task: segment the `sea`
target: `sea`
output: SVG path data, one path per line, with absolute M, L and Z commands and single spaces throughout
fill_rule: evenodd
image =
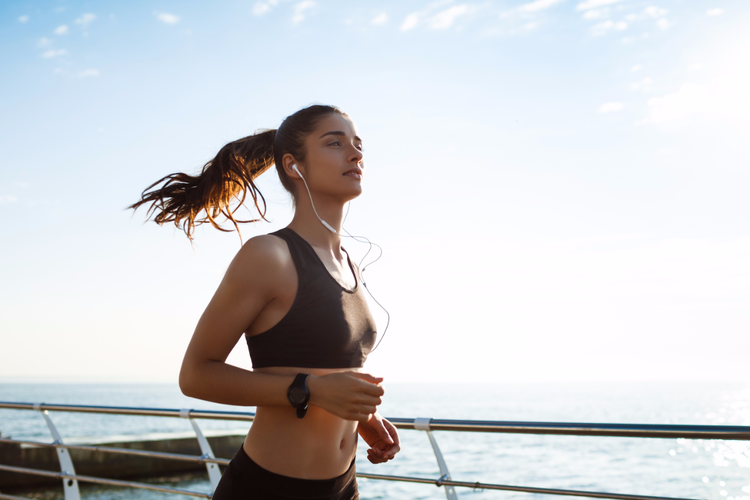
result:
M 750 441 L 518 435 L 462 432 L 433 432 L 454 480 L 512 485 L 697 499 L 750 500 Z M 632 382 L 542 383 L 501 384 L 388 384 L 380 413 L 387 417 L 553 422 L 750 425 L 750 382 Z M 254 411 L 254 407 L 233 407 L 214 404 L 185 397 L 174 384 L 38 384 L 0 383 L 0 401 Z M 49 412 L 65 441 L 80 442 L 90 438 L 133 437 L 156 433 L 169 434 L 191 432 L 189 421 L 176 418 L 119 416 Z M 441 475 L 425 431 L 401 430 L 402 450 L 391 463 L 376 465 L 368 463 L 362 445 L 356 462 L 359 472 L 437 478 Z M 433 485 L 359 479 L 361 499 L 421 500 L 446 498 L 444 489 Z M 0 410 L 0 432 L 3 436 L 51 442 L 50 434 L 41 415 L 33 411 Z M 152 500 L 192 498 L 142 490 L 81 485 L 82 499 Z M 457 498 L 474 500 L 584 498 L 464 488 L 456 488 Z M 164 485 L 209 493 L 208 476 L 195 474 L 147 480 Z M 250 423 L 198 420 L 203 431 L 246 432 Z M 63 500 L 62 487 L 22 495 L 42 500 Z

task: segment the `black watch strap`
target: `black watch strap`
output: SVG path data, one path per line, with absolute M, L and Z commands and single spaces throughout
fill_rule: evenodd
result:
M 306 413 L 310 396 L 309 390 L 307 386 L 307 380 L 310 374 L 298 373 L 293 382 L 289 387 L 287 392 L 287 396 L 290 403 L 296 410 L 296 414 L 298 418 L 303 418 Z

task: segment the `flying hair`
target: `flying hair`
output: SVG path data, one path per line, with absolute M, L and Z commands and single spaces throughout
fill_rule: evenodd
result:
M 183 231 L 192 242 L 196 226 L 207 223 L 224 232 L 237 231 L 241 238 L 239 224 L 266 220 L 267 207 L 265 199 L 253 180 L 275 164 L 280 166 L 282 157 L 287 153 L 291 154 L 299 161 L 304 161 L 306 155 L 304 140 L 315 128 L 321 118 L 332 113 L 348 116 L 337 107 L 324 105 L 314 105 L 303 109 L 287 117 L 278 128 L 261 130 L 254 134 L 231 142 L 222 147 L 215 157 L 206 163 L 199 174 L 193 175 L 180 172 L 167 175 L 152 184 L 143 191 L 140 200 L 128 207 L 135 210 L 144 205 L 148 206 L 147 216 L 160 225 L 171 222 Z M 236 212 L 245 202 L 249 193 L 259 217 L 248 220 L 240 220 L 235 217 Z M 296 196 L 294 184 L 281 167 L 276 169 L 282 184 L 292 195 Z M 226 228 L 221 225 L 222 218 L 231 222 L 232 228 Z

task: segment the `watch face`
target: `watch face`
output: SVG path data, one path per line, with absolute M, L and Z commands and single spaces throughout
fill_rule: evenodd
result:
M 296 405 L 300 405 L 304 403 L 306 398 L 306 391 L 302 388 L 298 387 L 294 387 L 289 390 L 289 398 L 292 403 Z

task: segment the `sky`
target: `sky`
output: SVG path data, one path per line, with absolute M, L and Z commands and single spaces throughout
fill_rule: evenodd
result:
M 369 357 L 365 370 L 393 382 L 747 381 L 750 346 L 750 43 L 750 3 L 739 0 L 536 0 L 352 2 L 325 0 L 239 2 L 113 1 L 94 2 L 50 0 L 0 3 L 0 215 L 0 381 L 175 382 L 191 332 L 241 243 L 238 235 L 200 227 L 193 247 L 178 229 L 146 222 L 146 212 L 125 210 L 151 182 L 176 171 L 195 172 L 225 144 L 262 128 L 273 128 L 298 109 L 317 102 L 338 105 L 353 118 L 365 143 L 365 193 L 352 204 L 344 227 L 381 245 L 384 255 L 364 273 L 370 290 L 392 317 L 383 342 Z M 272 222 L 243 225 L 242 240 L 284 227 L 292 217 L 292 205 L 272 170 L 259 179 Z M 246 345 L 241 339 L 228 361 L 250 369 Z M 345 240 L 344 247 L 362 257 L 367 245 Z M 386 313 L 371 303 L 381 333 Z

